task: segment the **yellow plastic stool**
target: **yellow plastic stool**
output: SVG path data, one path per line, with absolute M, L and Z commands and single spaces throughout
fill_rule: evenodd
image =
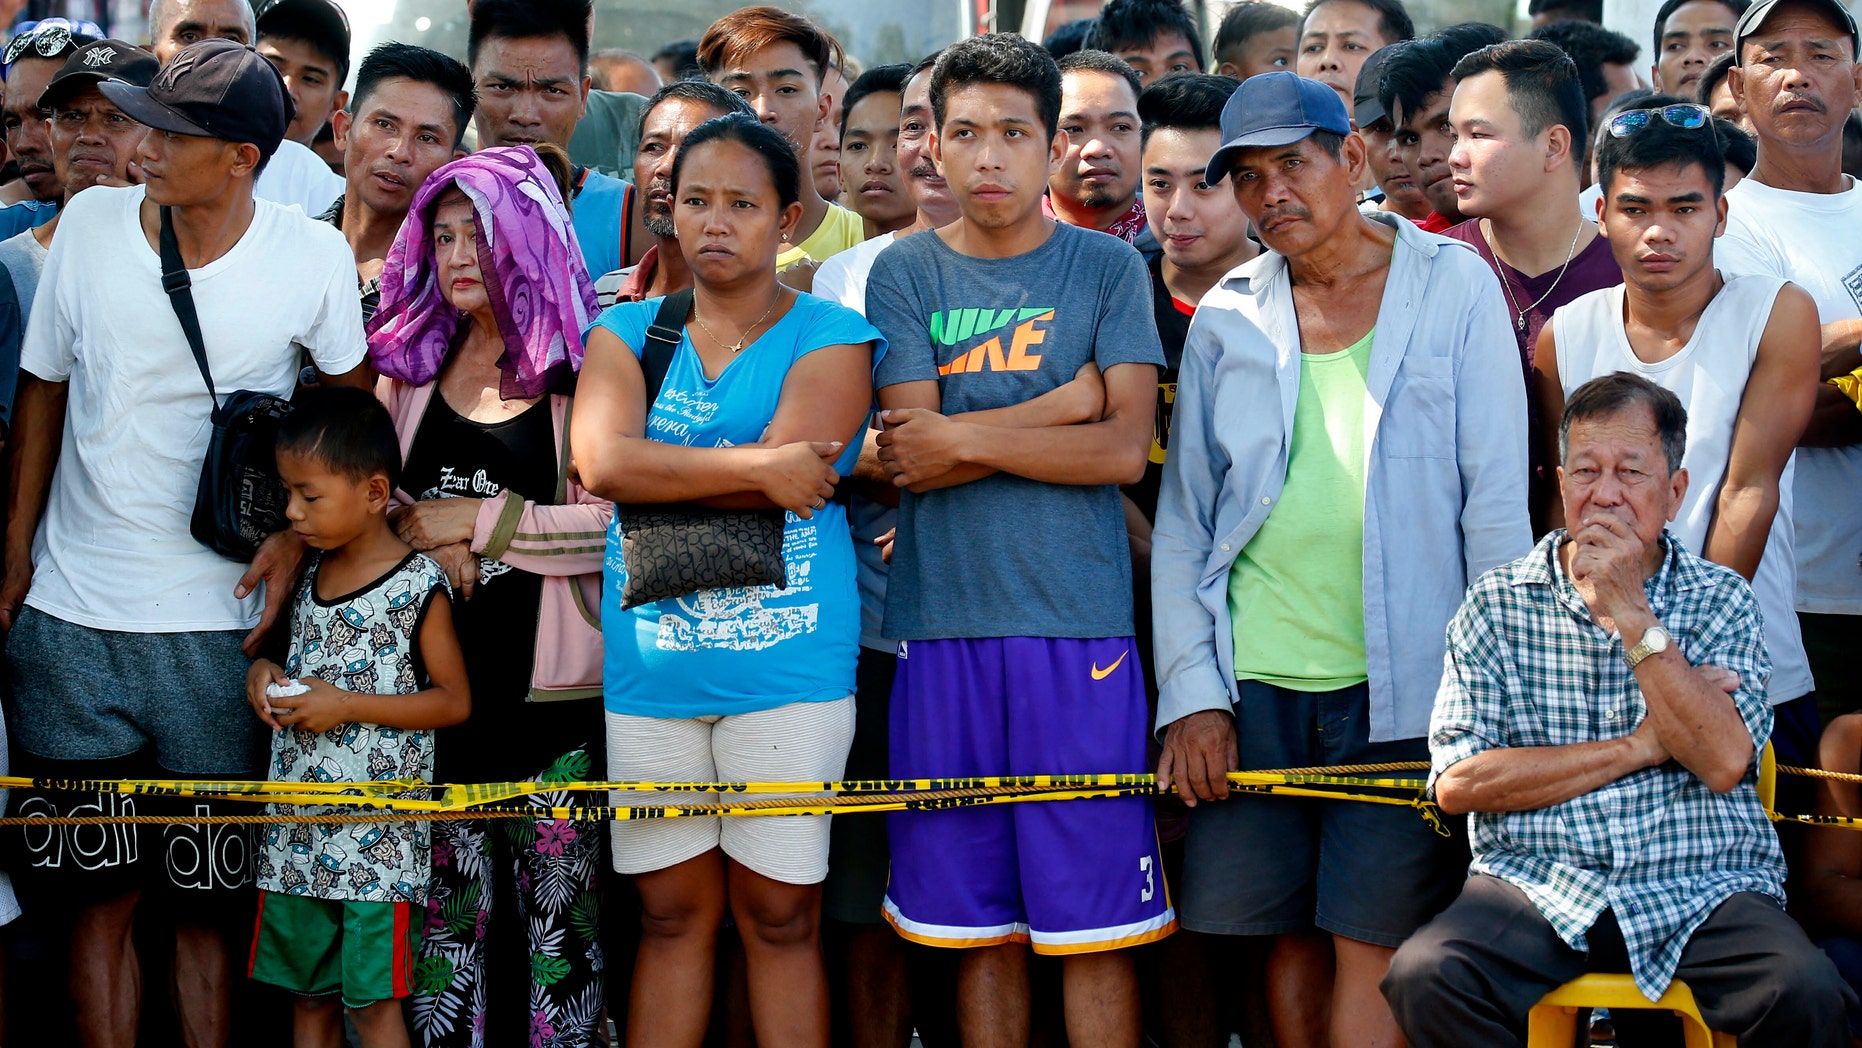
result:
M 1549 992 L 1529 1011 L 1527 1048 L 1573 1048 L 1577 1043 L 1577 1013 L 1588 1008 L 1668 1010 L 1681 1017 L 1686 1048 L 1737 1048 L 1736 1036 L 1710 1030 L 1699 1011 L 1693 993 L 1683 980 L 1674 979 L 1661 999 L 1651 1004 L 1636 986 L 1630 974 L 1585 974 Z M 1772 812 L 1775 803 L 1776 763 L 1773 749 L 1769 741 L 1760 755 L 1756 789 L 1765 811 Z
M 1685 1048 L 1736 1048 L 1736 1038 L 1731 1034 L 1711 1031 L 1702 1017 L 1690 988 L 1680 979 L 1674 980 L 1660 1000 L 1651 1004 L 1628 974 L 1586 974 L 1559 987 L 1544 996 L 1529 1012 L 1527 1047 L 1532 1048 L 1573 1048 L 1577 1043 L 1577 1018 L 1580 1010 L 1587 1008 L 1608 1008 L 1613 1010 L 1658 1009 L 1673 1011 L 1682 1020 Z
M 1776 761 L 1772 744 L 1768 741 L 1761 754 L 1756 789 L 1761 805 L 1768 814 L 1775 810 L 1776 771 Z

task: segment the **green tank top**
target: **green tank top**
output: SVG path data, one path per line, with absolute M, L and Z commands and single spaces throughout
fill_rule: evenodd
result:
M 1327 354 L 1301 354 L 1300 381 L 1285 484 L 1277 505 L 1231 566 L 1227 598 L 1233 627 L 1235 676 L 1304 692 L 1332 691 L 1366 681 L 1362 571 L 1363 522 L 1366 475 L 1365 406 L 1372 331 L 1346 350 Z

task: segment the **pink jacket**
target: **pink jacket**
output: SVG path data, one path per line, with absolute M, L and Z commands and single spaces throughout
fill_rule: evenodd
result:
M 599 697 L 602 692 L 603 644 L 599 615 L 606 534 L 614 505 L 591 494 L 570 478 L 566 439 L 573 398 L 554 394 L 549 399 L 560 463 L 555 506 L 527 502 L 511 492 L 483 501 L 469 547 L 479 555 L 543 577 L 530 701 L 547 701 Z M 376 391 L 393 419 L 405 459 L 438 382 L 418 387 L 383 377 Z M 406 505 L 415 501 L 406 491 L 396 490 L 394 503 Z

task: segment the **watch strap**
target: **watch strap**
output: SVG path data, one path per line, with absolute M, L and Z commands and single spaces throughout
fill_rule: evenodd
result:
M 1659 625 L 1654 625 L 1645 630 L 1638 643 L 1626 651 L 1625 656 L 1628 666 L 1633 670 L 1643 661 L 1660 650 L 1665 650 L 1672 642 L 1665 628 Z M 1659 630 L 1668 642 L 1658 649 L 1649 643 L 1650 636 Z

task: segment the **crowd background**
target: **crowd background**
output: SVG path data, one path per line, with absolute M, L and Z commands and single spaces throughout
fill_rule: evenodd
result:
M 676 263 L 669 265 L 663 252 L 678 250 L 672 232 L 655 228 L 650 210 L 644 228 L 657 238 L 658 261 L 631 240 L 630 208 L 647 205 L 638 190 L 627 190 L 612 180 L 636 183 L 644 175 L 655 180 L 672 177 L 670 171 L 657 169 L 648 151 L 657 129 L 641 126 L 643 99 L 680 80 L 701 80 L 697 41 L 716 20 L 726 17 L 741 6 L 731 0 L 601 0 L 593 5 L 589 71 L 602 95 L 591 98 L 587 114 L 561 149 L 539 144 L 533 154 L 522 137 L 512 137 L 508 127 L 498 143 L 481 139 L 480 127 L 463 130 L 464 146 L 473 156 L 445 165 L 414 199 L 408 225 L 398 236 L 384 237 L 382 229 L 357 236 L 355 224 L 345 222 L 343 200 L 332 196 L 341 190 L 340 180 L 326 186 L 303 183 L 303 202 L 348 235 L 362 260 L 361 241 L 374 238 L 388 265 L 369 281 L 369 270 L 361 265 L 359 274 L 366 280 L 361 310 L 372 317 L 377 308 L 384 310 L 378 320 L 370 320 L 370 360 L 374 371 L 391 379 L 383 394 L 412 475 L 403 485 L 389 484 L 396 507 L 413 507 L 410 516 L 399 517 L 401 538 L 450 573 L 458 566 L 450 558 L 464 556 L 469 564 L 474 551 L 484 552 L 489 534 L 500 558 L 520 568 L 519 576 L 529 575 L 532 601 L 537 587 L 545 604 L 557 600 L 569 607 L 586 600 L 600 582 L 599 558 L 587 548 L 510 551 L 511 529 L 518 529 L 520 539 L 537 531 L 561 538 L 569 530 L 585 535 L 608 527 L 613 503 L 641 499 L 638 479 L 617 478 L 612 461 L 578 455 L 579 473 L 570 473 L 568 466 L 568 396 L 544 377 L 580 365 L 582 329 L 587 329 L 591 353 L 601 338 L 604 352 L 620 344 L 638 350 L 651 311 L 607 313 L 595 328 L 589 327 L 599 305 L 639 298 L 673 280 L 691 282 L 694 276 Z M 627 1039 L 627 977 L 633 977 L 636 1007 L 641 999 L 642 976 L 632 969 L 641 903 L 629 878 L 608 878 L 604 860 L 587 843 L 606 828 L 583 823 L 555 825 L 557 862 L 539 861 L 531 853 L 536 839 L 496 839 L 469 826 L 435 834 L 434 885 L 462 898 L 468 889 L 480 900 L 475 910 L 447 913 L 444 920 L 430 923 L 428 938 L 435 942 L 456 940 L 460 964 L 442 993 L 412 1005 L 413 1027 L 428 1043 L 454 1043 L 432 1033 L 433 998 L 451 993 L 455 998 L 442 1007 L 461 1010 L 476 985 L 486 979 L 532 980 L 533 993 L 551 998 L 535 1014 L 556 1022 L 558 1016 L 576 1014 L 592 1020 L 600 1012 L 602 1028 L 595 1041 L 577 1041 L 534 1018 L 528 1026 L 498 1017 L 485 1044 L 567 1045 L 572 1043 L 603 1043 L 609 1021 L 623 1041 Z M 1435 76 L 1435 79 L 1408 93 L 1401 86 L 1368 100 L 1363 95 L 1346 101 L 1353 120 L 1367 128 L 1378 120 L 1366 120 L 1368 109 L 1382 118 L 1382 139 L 1389 144 L 1385 169 L 1371 162 L 1372 176 L 1356 187 L 1367 191 L 1366 208 L 1374 211 L 1387 190 L 1420 191 L 1423 179 L 1384 178 L 1388 170 L 1406 163 L 1426 174 L 1446 166 L 1448 144 L 1430 142 L 1431 129 L 1411 127 L 1418 109 L 1426 109 L 1456 57 L 1535 29 L 1538 38 L 1558 43 L 1576 58 L 1592 122 L 1607 119 L 1616 106 L 1650 98 L 1652 54 L 1646 27 L 1629 36 L 1608 33 L 1594 25 L 1602 10 L 1583 1 L 1531 0 L 1530 4 L 1514 5 L 1496 0 L 1437 0 L 1410 7 L 1414 36 L 1422 37 L 1441 26 L 1456 26 L 1445 35 L 1457 49 L 1440 70 L 1410 52 L 1409 74 Z M 823 0 L 820 3 L 781 5 L 808 16 L 846 50 L 839 68 L 827 71 L 827 82 L 844 95 L 850 83 L 866 83 L 868 91 L 899 96 L 894 103 L 910 108 L 913 78 L 925 71 L 912 67 L 948 44 L 978 31 L 1028 29 L 1059 55 L 1095 30 L 1098 2 L 1057 0 L 1049 5 L 1000 1 L 980 11 L 975 3 L 910 0 L 900 4 L 874 4 L 870 0 Z M 957 1044 L 959 974 L 952 955 L 955 952 L 893 941 L 891 930 L 880 924 L 831 928 L 823 936 L 835 1044 L 896 1046 L 908 1034 L 929 1048 Z M 1259 944 L 1238 936 L 1195 936 L 1195 953 L 1186 952 L 1193 937 L 1182 933 L 1138 950 L 1146 1043 L 1204 1048 L 1234 1039 L 1249 1048 L 1275 1044 L 1266 1015 L 1274 1006 L 1264 999 L 1263 965 L 1267 963 Z M 526 193 L 546 203 L 559 218 L 571 216 L 588 258 L 586 264 L 559 223 L 555 228 L 556 239 L 541 237 L 533 245 L 523 238 L 535 230 L 514 234 L 526 247 L 535 246 L 536 257 L 500 270 L 497 278 L 508 287 L 516 282 L 546 283 L 561 293 L 549 301 L 553 315 L 540 322 L 546 329 L 541 341 L 561 353 L 516 367 L 526 385 L 513 391 L 513 372 L 498 340 L 498 330 L 510 321 L 497 311 L 505 307 L 465 295 L 464 284 L 444 286 L 444 295 L 410 303 L 396 283 L 403 265 L 410 271 L 424 264 L 477 273 L 477 257 L 467 250 L 448 254 L 451 241 L 423 245 L 423 239 L 439 230 L 481 227 L 481 236 L 499 223 L 521 221 L 510 209 L 483 203 L 502 194 Z M 488 498 L 500 511 L 475 520 L 444 516 L 432 492 L 444 491 L 452 473 L 433 443 L 423 444 L 422 412 L 439 389 L 480 399 L 487 405 L 510 403 L 512 419 L 531 404 L 549 401 L 554 430 L 541 426 L 546 412 L 533 416 L 538 432 L 526 437 L 529 472 L 538 475 L 562 466 L 554 505 L 540 506 L 549 499 L 549 478 L 529 480 L 541 486 L 527 499 Z M 618 760 L 659 760 L 673 740 L 614 735 L 615 695 L 608 696 L 610 736 L 604 741 L 581 733 L 587 725 L 541 727 L 535 721 L 490 721 L 481 713 L 469 742 L 467 733 L 444 719 L 407 727 L 438 730 L 439 746 L 438 782 L 514 778 L 521 776 L 597 778 Z M 880 208 L 853 205 L 856 151 L 892 147 L 854 118 L 851 105 L 844 121 L 840 98 L 835 98 L 832 133 L 818 136 L 804 157 L 799 198 L 804 210 L 823 201 L 847 203 L 852 212 L 835 211 L 853 230 L 841 265 L 820 267 L 813 291 L 859 309 L 864 296 L 865 273 L 873 266 L 873 257 L 895 232 L 900 236 L 948 223 L 954 217 L 948 200 L 915 200 L 917 209 L 905 205 L 884 213 Z M 808 905 L 803 901 L 771 891 L 767 882 L 740 886 L 734 879 L 732 906 L 739 898 L 755 899 L 751 911 L 738 911 L 726 927 L 717 947 L 715 993 L 709 982 L 656 987 L 661 1004 L 704 1027 L 706 1044 L 735 1046 L 758 1043 L 752 1031 L 751 981 L 762 977 L 768 995 L 768 966 L 783 963 L 783 954 L 770 949 L 782 926 L 793 922 L 784 908 Z M 339 5 L 348 12 L 350 47 L 332 82 L 307 85 L 302 71 L 285 71 L 299 110 L 342 109 L 348 88 L 360 90 L 353 76 L 364 58 L 375 46 L 389 41 L 420 45 L 468 61 L 469 4 L 458 0 L 347 0 Z M 7 1044 L 69 1043 L 71 1004 L 56 923 L 60 913 L 34 912 L 30 904 L 22 918 L 0 933 L 5 946 L 3 1035 Z M 563 697 L 587 699 L 587 683 L 546 679 L 557 667 L 537 648 L 537 665 L 521 661 L 494 666 L 487 657 L 504 624 L 480 622 L 458 627 L 465 641 L 464 673 L 474 679 L 475 702 L 480 683 L 488 679 L 515 690 L 563 691 Z M 160 911 L 138 915 L 133 934 L 145 945 L 139 1044 L 214 1043 L 189 1040 L 177 1032 L 174 1002 L 156 988 L 166 985 L 171 975 L 185 977 L 186 971 L 167 971 L 171 955 L 149 947 L 171 931 Z M 143 41 L 148 33 L 148 14 L 139 0 L 0 0 L 0 15 L 20 25 L 53 16 L 94 22 L 109 37 Z M 220 1044 L 286 1044 L 290 995 L 262 983 L 241 983 L 235 1002 L 231 1040 Z M 795 366 L 818 348 L 857 351 L 877 363 L 887 353 L 886 337 L 900 328 L 881 325 L 876 329 L 840 312 L 822 322 L 828 332 L 782 330 L 796 336 Z M 1029 973 L 1033 988 L 1032 1041 L 1039 1046 L 1067 1044 L 1069 1017 L 1062 1012 L 1063 966 L 1054 958 L 1036 958 Z M 771 188 L 785 211 L 795 206 L 797 172 L 770 157 L 783 143 L 773 134 L 762 133 L 747 121 L 733 132 L 714 130 L 703 144 L 712 144 L 720 136 L 764 158 Z M 882 538 L 887 518 L 857 501 L 846 507 L 822 494 L 818 527 L 850 527 L 861 542 L 856 555 L 873 557 L 872 540 Z M 1132 519 L 1132 513 L 1154 516 L 1158 497 L 1156 468 L 1163 460 L 1161 443 L 1151 458 L 1146 478 L 1130 487 L 1143 507 L 1126 500 L 1126 516 L 1133 524 L 1132 562 L 1141 581 L 1149 552 L 1148 523 Z M 730 430 L 729 444 L 753 443 L 756 437 L 783 433 L 791 438 L 824 440 L 833 432 L 815 434 L 794 417 L 769 417 L 781 375 L 768 376 L 758 396 L 771 402 L 748 430 Z M 566 934 L 587 960 L 559 971 L 546 967 L 547 980 L 496 957 L 522 957 L 525 935 L 533 948 L 540 937 L 559 943 Z M 666 108 L 688 110 L 675 138 L 688 133 L 697 122 L 743 109 L 730 95 L 694 86 L 689 92 L 674 91 Z M 1200 30 L 1203 53 L 1195 56 L 1195 68 L 1215 72 L 1221 57 L 1211 52 L 1229 4 L 1213 0 L 1183 6 Z M 1174 304 L 1183 315 L 1170 314 L 1169 288 L 1155 265 L 1151 271 L 1159 301 L 1156 330 L 1176 345 L 1171 354 L 1172 368 L 1188 328 L 1187 309 L 1181 295 Z M 1208 110 L 1210 97 L 1160 100 L 1147 90 L 1139 108 L 1147 130 L 1180 128 L 1171 122 L 1199 105 Z M 1114 214 L 1095 225 L 1136 245 L 1154 259 L 1159 248 L 1155 232 L 1161 224 L 1154 214 L 1148 231 L 1142 210 L 1135 207 L 1136 220 Z M 463 348 L 445 370 L 436 362 L 407 364 L 398 353 L 417 358 L 419 344 L 426 333 L 421 324 L 438 323 L 442 336 Z M 1128 75 L 1126 65 L 1088 50 L 1062 62 L 1060 70 L 1072 75 L 1097 73 L 1117 81 Z M 1382 209 L 1449 227 L 1447 216 L 1469 217 L 1476 211 L 1457 212 L 1450 197 L 1441 205 L 1418 197 L 1407 210 L 1393 200 Z M 30 183 L 36 169 L 14 160 L 0 170 L 0 199 L 22 202 L 32 196 Z M 1746 133 L 1734 128 L 1727 140 L 1724 159 L 1735 176 L 1752 172 L 1752 144 Z M 308 143 L 339 177 L 345 155 L 328 126 L 317 132 L 314 121 L 302 129 L 316 134 Z M 837 390 L 837 398 L 815 406 L 832 417 L 853 416 L 866 406 L 869 388 Z M 845 722 L 822 728 L 844 751 L 849 737 L 857 738 L 851 699 L 842 700 L 843 709 L 829 710 L 833 703 L 822 703 L 822 712 Z M 513 905 L 534 926 L 526 927 L 505 914 L 491 923 L 493 883 L 505 892 L 518 885 L 519 900 Z M 649 911 L 669 897 L 683 903 L 688 885 L 641 882 Z M 1850 694 L 1822 688 L 1819 697 L 1826 721 L 1855 710 Z M 1525 312 L 1516 304 L 1521 355 L 1528 355 L 1542 323 L 1549 332 L 1552 326 L 1539 314 L 1529 328 Z M 597 244 L 588 231 L 609 215 L 603 208 L 618 208 L 619 242 Z M 855 448 L 835 446 L 822 452 L 842 473 L 859 479 Z M 1142 581 L 1138 595 L 1143 670 L 1148 674 L 1162 673 L 1152 664 Z M 1100 366 L 1145 362 L 1143 337 L 1126 338 L 1133 355 L 1124 359 L 1101 352 Z M 13 277 L 23 314 L 33 303 L 23 274 L 44 261 L 44 249 Z M 1389 0 L 1331 0 L 1335 4 L 1358 4 L 1388 16 L 1404 10 Z M 1856 150 L 1844 167 L 1852 174 L 1862 171 L 1862 126 L 1852 115 Z M 1217 101 L 1239 81 L 1206 78 L 1198 87 Z M 816 266 L 804 261 L 784 282 L 801 290 L 808 285 Z M 523 732 L 531 745 L 525 752 L 512 754 L 499 732 Z M 842 841 L 847 825 L 860 815 L 836 822 L 836 854 L 848 847 L 869 847 L 871 842 Z M 1600 279 L 1597 286 L 1615 281 L 1608 253 L 1600 247 L 1590 259 L 1609 279 Z M 664 845 L 643 836 L 629 845 L 629 862 Z M 1536 417 L 1531 449 L 1535 464 L 1549 460 L 1556 453 L 1544 449 Z M 9 143 L 19 134 L 15 111 L 27 110 L 13 95 L 7 99 Z M 1238 235 L 1229 261 L 1242 261 L 1260 249 Z M 743 279 L 740 273 L 699 272 L 699 285 Z M 668 765 L 656 778 L 706 778 L 697 771 Z M 1657 102 L 1694 101 L 1693 74 L 1685 92 L 1673 85 L 1675 100 L 1657 96 Z M 905 168 L 908 150 L 915 148 L 901 131 L 897 136 L 898 167 Z M 851 576 L 853 566 L 826 559 L 814 567 Z M 1407 123 L 1400 134 L 1391 132 L 1394 113 L 1381 107 L 1402 107 Z M 697 718 L 704 709 L 679 713 L 652 710 L 652 701 L 644 701 L 650 715 Z M 503 570 L 471 574 L 481 589 L 501 577 Z M 559 907 L 546 890 L 535 886 L 552 881 L 563 885 Z M 1159 855 L 1159 866 L 1169 869 L 1181 860 L 1180 850 Z M 1080 214 L 1070 204 L 1053 205 L 1053 211 L 1065 221 Z M 264 13 L 289 6 L 290 0 L 269 0 L 255 5 Z M 1543 511 L 1548 491 L 1534 489 L 1535 522 Z M 1181 126 L 1214 134 L 1213 117 Z M 660 869 L 643 857 L 639 869 L 624 869 L 624 873 L 652 874 Z M 1299 26 L 1299 14 L 1289 10 L 1277 32 Z M 642 621 L 663 621 L 660 610 L 633 611 Z M 1096 405 L 1111 404 L 1114 391 L 1098 386 Z M 820 880 L 821 873 L 804 863 L 799 881 Z M 1469 240 L 1487 265 L 1496 265 L 1490 240 L 1488 252 Z M 814 988 L 797 972 L 798 1000 Z M 709 951 L 711 928 L 691 937 Z M 792 251 L 787 233 L 781 233 L 781 245 L 770 242 L 771 250 Z M 1621 1041 L 1630 1048 L 1662 1043 L 1654 1039 Z M 835 925 L 833 884 L 829 884 L 829 925 Z M 1141 68 L 1145 86 L 1153 86 L 1158 72 Z M 613 607 L 604 616 L 611 624 L 628 613 Z M 437 578 L 420 575 L 416 584 L 440 588 Z M 864 651 L 859 664 L 863 689 L 869 672 Z M 606 953 L 607 998 L 602 998 L 600 980 Z M 153 76 L 153 70 L 115 73 L 126 78 Z M 614 642 L 609 638 L 609 681 L 614 675 Z M 693 489 L 677 496 L 696 498 L 717 492 Z M 830 251 L 817 251 L 812 263 L 830 262 Z M 1182 812 L 1168 811 L 1159 820 L 1166 826 Z M 853 248 L 863 234 L 874 238 L 866 248 Z M 1104 661 L 1115 667 L 1116 648 L 1107 649 Z M 657 673 L 681 674 L 690 671 L 660 666 Z M 1144 680 L 1155 702 L 1156 680 Z M 623 673 L 646 673 L 640 666 L 628 665 Z M 1799 751 L 1808 760 L 1815 738 Z M 593 899 L 603 895 L 598 923 Z M 724 350 L 743 349 L 713 337 Z M 888 945 L 877 945 L 871 932 L 878 931 Z M 778 235 L 775 227 L 760 231 L 767 239 Z M 523 490 L 517 482 L 507 482 L 508 493 Z M 586 379 L 580 392 L 593 402 Z M 1578 185 L 1590 185 L 1590 166 Z M 479 1023 L 485 1021 L 482 1001 L 477 1004 Z M 1799 795 L 1800 807 L 1810 805 L 1808 794 Z M 865 220 L 863 229 L 850 215 L 856 212 Z M 1476 305 L 1475 312 L 1494 306 L 1493 301 Z M 730 422 L 749 427 L 748 416 Z M 922 238 L 915 246 L 923 251 L 929 238 Z M 1174 395 L 1174 374 L 1165 387 Z M 682 997 L 676 1009 L 663 1004 Z M 1467 239 L 1480 233 L 1447 234 Z M 877 622 L 861 634 L 877 633 Z M 860 760 L 860 743 L 856 742 L 854 760 Z M 814 651 L 789 658 L 814 658 Z M 1071 1043 L 1087 1048 L 1077 1034 Z M 621 753 L 630 740 L 635 752 Z M 873 71 L 875 79 L 867 80 L 860 74 Z M 688 480 L 703 470 L 688 469 Z M 0 251 L 10 270 L 16 265 Z M 1848 733 L 1840 736 L 1852 752 Z M 463 857 L 481 855 L 482 864 Z M 1119 249 L 1117 260 L 1133 253 Z M 1098 680 L 1100 659 L 1092 662 Z M 1573 249 L 1563 251 L 1567 266 Z M 613 381 L 606 371 L 599 382 Z M 493 864 L 501 870 L 494 883 Z M 1160 922 L 1175 918 L 1146 916 Z M 1847 723 L 1845 733 L 1860 730 Z M 1141 55 L 1128 55 L 1139 66 Z M 783 504 L 771 490 L 770 500 Z M 1149 828 L 1149 813 L 1141 821 Z

